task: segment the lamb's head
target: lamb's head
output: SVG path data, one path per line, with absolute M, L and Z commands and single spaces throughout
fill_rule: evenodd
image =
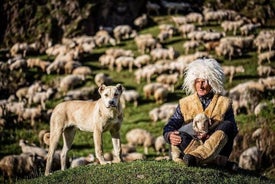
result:
M 196 134 L 197 134 L 198 138 L 202 138 L 206 136 L 208 132 L 208 130 L 210 123 L 210 119 L 203 113 L 199 113 L 201 114 L 197 114 L 193 120 L 193 129 Z

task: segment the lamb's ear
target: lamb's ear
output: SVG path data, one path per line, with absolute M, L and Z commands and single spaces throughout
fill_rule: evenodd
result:
M 107 86 L 103 84 L 99 87 L 98 91 L 100 95 L 102 92 L 103 92 L 106 87 Z
M 123 87 L 120 83 L 116 85 L 116 87 L 120 92 L 121 94 L 123 91 Z

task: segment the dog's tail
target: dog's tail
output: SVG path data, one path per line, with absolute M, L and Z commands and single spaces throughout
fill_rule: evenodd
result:
M 45 133 L 43 137 L 43 142 L 47 145 L 49 146 L 50 142 L 50 133 L 48 132 L 49 133 Z

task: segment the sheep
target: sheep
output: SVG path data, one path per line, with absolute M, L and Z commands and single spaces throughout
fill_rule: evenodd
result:
M 244 24 L 244 20 L 242 18 L 241 20 L 233 21 L 223 21 L 221 24 L 221 26 L 225 32 L 232 31 L 233 31 L 233 35 L 236 35 L 237 31 L 237 29 L 238 29 Z
M 133 68 L 132 70 L 134 62 L 134 58 L 130 56 L 121 56 L 117 58 L 116 57 L 115 63 L 117 68 L 117 72 L 120 72 L 121 71 L 123 67 L 128 67 L 129 72 L 132 72 Z
M 35 155 L 28 154 L 24 153 L 23 153 L 19 155 L 8 155 L 2 158 L 0 162 L 0 170 L 1 170 L 4 177 L 4 180 L 9 179 L 10 183 L 11 182 L 17 178 L 28 178 L 37 176 L 38 174 L 39 169 L 42 169 L 43 161 L 41 158 Z
M 42 108 L 40 105 L 36 107 L 26 108 L 24 108 L 22 112 L 21 110 L 18 114 L 18 120 L 20 121 L 24 120 L 28 120 L 32 121 L 30 123 L 33 128 L 36 128 L 35 119 L 40 118 L 42 114 Z
M 88 76 L 92 75 L 92 71 L 90 67 L 86 66 L 80 66 L 78 67 L 74 69 L 73 68 L 72 74 L 75 75 L 81 75 L 85 77 Z
M 99 61 L 102 67 L 103 66 L 107 66 L 110 70 L 114 70 L 113 69 L 115 62 L 115 57 L 112 55 L 103 54 L 104 55 L 102 55 L 99 57 Z
M 9 68 L 11 71 L 16 70 L 20 70 L 21 71 L 26 68 L 27 68 L 27 61 L 24 59 L 17 59 L 17 60 L 10 64 Z
M 189 54 L 188 53 L 190 49 L 195 49 L 199 47 L 200 43 L 199 41 L 191 40 L 190 41 L 186 41 L 183 45 L 184 51 L 185 49 L 185 54 Z
M 167 99 L 169 92 L 168 88 L 166 86 L 162 86 L 158 88 L 154 91 L 154 98 L 157 104 L 161 104 L 165 102 Z
M 121 144 L 121 151 L 122 155 L 125 155 L 129 153 L 136 152 L 136 147 L 131 145 L 125 144 Z
M 240 27 L 240 29 L 241 35 L 246 36 L 250 33 L 256 30 L 256 28 L 260 27 L 261 26 L 260 23 L 255 24 L 249 23 L 251 24 L 246 24 Z
M 175 74 L 163 74 L 159 75 L 156 79 L 157 82 L 168 85 L 171 92 L 174 92 L 175 85 L 178 81 L 179 77 L 179 74 L 177 73 L 173 73 Z
M 263 32 L 262 30 L 254 40 L 254 44 L 257 48 L 257 51 L 259 55 L 263 50 L 264 50 L 268 49 L 271 53 L 271 49 L 275 46 L 275 43 L 274 32 L 270 31 L 266 31 L 264 30 Z
M 30 88 L 26 87 L 21 87 L 23 88 L 19 88 L 16 92 L 16 97 L 18 98 L 19 102 L 22 102 L 23 99 L 27 99 L 27 97 L 28 89 Z
M 271 59 L 275 58 L 275 52 L 273 49 L 272 51 L 268 51 L 258 54 L 258 65 L 260 65 L 264 62 L 262 61 L 266 61 L 267 60 L 270 65 L 271 61 L 270 59 Z
M 184 38 L 187 38 L 187 34 L 196 30 L 196 26 L 193 24 L 182 24 L 184 25 L 180 25 L 178 28 L 179 32 L 181 33 Z
M 172 16 L 172 18 L 171 16 L 172 20 L 176 25 L 176 26 L 180 27 L 179 26 L 187 24 L 187 18 L 184 16 Z
M 220 41 L 211 41 L 204 43 L 204 48 L 208 51 L 210 51 L 215 50 L 215 49 L 218 45 L 219 47 Z
M 97 98 L 95 94 L 97 90 L 97 87 L 93 85 L 91 86 L 83 87 L 79 89 L 77 89 L 71 90 L 67 92 L 64 98 L 64 100 L 88 100 L 95 99 Z
M 170 37 L 171 33 L 169 31 L 165 30 L 161 30 L 157 36 L 157 40 L 158 39 L 160 43 L 164 43 L 164 41 L 168 39 Z
M 157 48 L 162 48 L 162 47 L 158 40 L 155 38 L 150 34 L 141 34 L 143 35 L 139 35 L 134 39 L 138 49 L 138 51 L 142 53 L 143 54 L 147 52 L 149 52 L 154 49 Z
M 74 69 L 83 65 L 79 62 L 77 61 L 68 61 L 70 62 L 66 62 L 64 66 L 65 75 L 66 74 L 71 74 Z
M 238 67 L 234 66 L 224 66 L 222 67 L 224 72 L 225 76 L 229 76 L 229 83 L 232 83 L 233 78 L 236 73 L 241 73 L 245 72 L 245 70 L 243 66 L 236 66 Z
M 149 64 L 151 59 L 150 55 L 145 54 L 143 55 L 137 56 L 134 60 L 134 64 L 137 68 L 141 68 L 142 66 L 147 65 Z
M 148 99 L 152 96 L 154 95 L 156 89 L 163 86 L 163 84 L 159 83 L 148 83 L 150 84 L 145 84 L 147 85 L 143 86 L 143 92 L 146 99 Z
M 159 16 L 159 11 L 160 7 L 157 3 L 153 3 L 149 1 L 147 1 L 146 6 L 147 14 L 150 15 L 153 10 L 157 16 L 158 14 Z
M 121 96 L 122 107 L 125 108 L 126 106 L 126 102 L 133 102 L 135 107 L 139 106 L 138 105 L 138 100 L 140 96 L 138 92 L 139 91 L 133 90 L 124 90 Z
M 153 62 L 154 61 L 162 59 L 174 59 L 175 57 L 176 52 L 173 47 L 169 47 L 168 49 L 162 48 L 158 48 L 151 50 L 150 54 L 152 58 Z
M 194 12 L 192 12 L 190 13 L 185 16 L 187 20 L 188 23 L 192 23 L 190 22 L 195 23 L 199 23 L 197 24 L 202 25 L 203 19 L 203 18 L 202 14 Z
M 194 118 L 192 123 L 192 127 L 194 131 L 196 134 L 196 135 L 199 139 L 203 139 L 207 137 L 207 134 L 210 128 L 211 122 L 211 121 L 204 113 L 201 113 L 197 114 Z
M 145 160 L 146 158 L 146 156 L 144 154 L 135 152 L 131 152 L 133 153 L 129 153 L 122 155 L 123 160 L 127 162 L 130 162 L 138 160 Z
M 99 73 L 95 75 L 95 79 L 94 79 L 96 84 L 98 87 L 102 85 L 102 84 L 109 85 L 113 84 L 114 83 L 112 78 L 106 74 L 102 73 Z
M 265 66 L 261 65 L 257 67 L 257 71 L 259 76 L 261 77 L 265 76 L 267 77 L 273 74 L 275 74 L 275 68 L 274 68 L 271 66 Z
M 33 145 L 30 144 L 26 141 L 22 139 L 20 139 L 19 142 L 19 146 L 21 147 L 22 153 L 29 153 L 33 155 L 37 155 L 40 156 L 40 157 L 45 159 L 47 155 L 47 151 L 43 148 Z
M 55 90 L 52 88 L 48 88 L 46 91 L 38 92 L 34 94 L 34 95 L 29 98 L 32 98 L 28 101 L 31 102 L 33 103 L 31 104 L 35 103 L 34 104 L 40 103 L 41 106 L 44 111 L 46 108 L 45 102 L 54 94 Z M 31 105 L 30 103 L 29 105 Z
M 143 145 L 144 149 L 144 152 L 147 156 L 149 147 L 153 147 L 154 149 L 154 142 L 155 138 L 154 137 L 151 133 L 144 129 L 138 128 L 136 128 L 131 130 L 126 133 L 126 139 L 129 145 L 134 146 Z
M 105 52 L 106 55 L 110 55 L 114 57 L 115 58 L 117 58 L 121 56 L 126 56 L 133 57 L 134 55 L 134 54 L 132 50 L 128 50 L 117 48 L 109 48 L 111 49 L 107 49 Z
M 242 152 L 239 158 L 239 164 L 238 164 L 240 168 L 250 170 L 259 170 L 261 166 L 261 152 L 256 146 L 252 146 L 254 147 L 251 147 Z
M 138 27 L 140 29 L 144 27 L 148 24 L 148 18 L 146 14 L 141 15 L 143 16 L 137 17 L 134 21 L 134 25 Z
M 85 157 L 81 157 L 73 159 L 71 162 L 71 163 L 70 167 L 73 168 L 81 166 L 87 165 L 95 161 L 95 158 L 93 154 L 89 154 L 89 155 Z
M 119 43 L 121 42 L 121 40 L 135 37 L 137 34 L 135 30 L 133 30 L 131 26 L 127 25 L 119 25 L 115 27 L 113 31 L 114 36 L 118 44 Z
M 59 86 L 59 89 L 57 89 L 61 92 L 67 92 L 68 90 L 73 88 L 77 86 L 78 85 L 82 84 L 84 80 L 83 76 L 79 75 L 74 75 L 70 74 L 72 75 L 68 75 L 61 79 Z
M 258 82 L 259 82 L 259 84 L 264 86 L 265 89 L 272 89 L 270 90 L 275 89 L 275 76 L 271 76 L 271 77 L 264 78 L 260 78 Z
M 155 144 L 155 150 L 156 150 L 158 155 L 162 154 L 165 155 L 166 147 L 167 144 L 163 136 L 161 135 L 162 136 L 158 136 L 155 140 L 154 146 Z

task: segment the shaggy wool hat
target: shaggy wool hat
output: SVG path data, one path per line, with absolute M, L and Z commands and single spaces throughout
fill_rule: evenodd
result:
M 183 85 L 183 89 L 186 90 L 187 95 L 188 94 L 192 94 L 196 92 L 194 84 L 196 79 L 199 78 L 207 80 L 210 86 L 211 86 L 214 93 L 221 94 L 225 92 L 223 84 L 225 76 L 222 68 L 220 64 L 214 59 L 210 59 L 202 58 L 203 59 L 198 59 L 190 63 L 187 67 L 185 71 L 185 77 Z

